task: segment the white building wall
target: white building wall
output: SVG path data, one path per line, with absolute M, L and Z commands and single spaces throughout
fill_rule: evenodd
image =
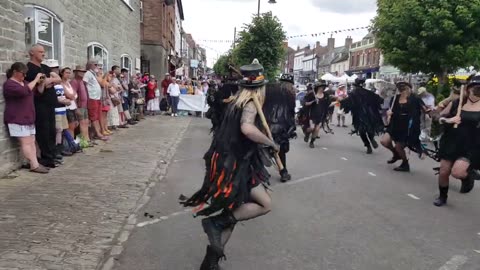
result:
M 176 17 L 175 15 L 176 20 L 175 25 L 175 51 L 179 54 L 177 55 L 181 55 L 181 46 L 182 40 L 181 35 L 182 25 L 182 21 L 180 17 L 180 12 L 178 6 L 178 4 L 176 4 L 175 7 Z

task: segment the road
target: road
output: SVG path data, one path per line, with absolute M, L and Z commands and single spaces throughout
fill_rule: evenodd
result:
M 480 199 L 478 187 L 466 195 L 459 194 L 459 182 L 452 181 L 448 207 L 435 208 L 432 203 L 438 191 L 435 177 L 432 170 L 435 163 L 429 160 L 422 161 L 412 154 L 411 159 L 412 172 L 408 174 L 393 172 L 393 166 L 385 164 L 390 155 L 383 149 L 379 149 L 372 155 L 367 155 L 359 137 L 347 135 L 350 129 L 335 128 L 335 135 L 324 135 L 316 142 L 317 148 L 311 149 L 299 138 L 291 143 L 291 151 L 288 156 L 288 166 L 294 179 L 286 184 L 279 183 L 279 175 L 272 170 L 273 210 L 266 216 L 239 224 L 236 229 L 226 250 L 228 260 L 221 263 L 223 269 L 236 270 L 262 269 L 267 270 L 307 269 L 318 270 L 386 270 L 390 269 L 407 270 L 439 269 L 444 270 L 480 270 Z M 207 239 L 200 226 L 200 218 L 195 219 L 178 204 L 177 200 L 180 194 L 192 194 L 201 184 L 204 172 L 202 156 L 210 143 L 209 124 L 207 120 L 194 119 L 190 124 L 179 144 L 165 177 L 152 188 L 149 194 L 150 199 L 138 213 L 135 227 L 113 261 L 107 262 L 105 269 L 112 268 L 118 270 L 188 270 L 198 269 L 204 255 Z

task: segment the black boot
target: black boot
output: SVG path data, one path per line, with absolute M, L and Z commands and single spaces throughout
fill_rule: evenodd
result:
M 221 258 L 224 257 L 223 252 L 209 245 L 207 247 L 206 254 L 200 268 L 200 270 L 220 270 L 218 263 Z
M 372 147 L 375 149 L 377 149 L 379 146 L 377 142 L 373 139 L 372 138 L 371 143 Z
M 367 152 L 365 153 L 370 154 L 374 153 L 373 152 L 372 147 L 371 146 L 367 146 Z
M 391 159 L 386 162 L 389 164 L 393 164 L 400 160 L 401 159 L 398 154 L 395 153 Z
M 218 215 L 213 217 L 209 217 L 202 220 L 202 226 L 209 239 L 211 246 L 219 250 L 223 250 L 222 245 L 221 237 L 223 230 L 231 226 L 236 224 L 237 221 L 231 212 L 225 211 Z
M 281 177 L 281 182 L 285 182 L 291 180 L 291 176 L 288 172 L 287 169 L 283 169 L 280 173 Z
M 393 170 L 396 170 L 394 171 L 403 172 L 410 172 L 410 169 L 409 164 L 407 160 L 406 160 L 404 161 L 403 161 L 401 165 Z
M 434 201 L 434 205 L 438 207 L 440 207 L 447 204 L 448 194 L 449 187 L 443 187 L 439 186 L 439 189 L 440 193 L 438 198 Z
M 468 175 L 465 179 L 462 179 L 462 183 L 460 191 L 460 193 L 464 194 L 468 193 L 474 188 L 475 178 L 475 172 L 474 174 L 473 170 L 469 170 Z
M 306 132 L 305 133 L 305 134 L 304 140 L 307 144 L 310 138 L 310 133 Z

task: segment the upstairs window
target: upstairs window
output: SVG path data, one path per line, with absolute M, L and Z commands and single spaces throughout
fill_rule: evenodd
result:
M 124 68 L 129 70 L 129 74 L 133 74 L 132 71 L 133 71 L 132 64 L 132 60 L 130 56 L 126 54 L 125 54 L 121 56 L 120 60 L 121 68 Z

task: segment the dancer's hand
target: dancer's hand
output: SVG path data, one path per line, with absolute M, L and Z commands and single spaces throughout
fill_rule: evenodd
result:
M 454 117 L 446 119 L 445 122 L 451 124 L 457 124 L 457 125 L 461 124 L 461 117 L 459 116 L 454 116 Z
M 393 113 L 392 110 L 388 110 L 387 112 L 387 116 L 390 117 L 394 114 Z

